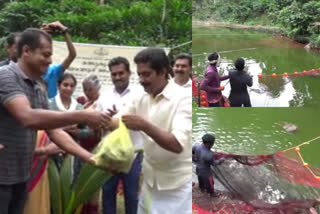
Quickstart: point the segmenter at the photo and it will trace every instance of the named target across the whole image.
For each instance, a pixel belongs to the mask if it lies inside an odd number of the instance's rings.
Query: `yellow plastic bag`
[[[130,139],[129,131],[120,118],[119,120],[119,127],[108,135],[103,138],[99,144],[96,154],[94,155],[94,159],[97,165],[108,169],[115,169],[121,172],[129,173],[134,157],[134,150],[131,138]]]

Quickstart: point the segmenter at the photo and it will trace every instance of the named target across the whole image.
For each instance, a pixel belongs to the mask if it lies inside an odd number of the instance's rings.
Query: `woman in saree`
[[[50,196],[48,176],[47,172],[48,160],[48,155],[56,154],[62,152],[63,152],[60,148],[50,141],[45,131],[38,131],[36,141],[35,154],[33,158],[32,163],[31,173],[27,188],[28,194],[25,205],[24,210],[24,214],[50,214]]]

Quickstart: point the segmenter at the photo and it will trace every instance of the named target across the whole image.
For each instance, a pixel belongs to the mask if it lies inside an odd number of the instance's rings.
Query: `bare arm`
[[[63,112],[53,111],[41,109],[32,109],[29,100],[24,96],[18,96],[13,98],[4,104],[4,106],[15,119],[21,122],[24,126],[28,128],[39,129],[52,129],[74,124],[81,123],[85,123],[94,126],[98,126],[108,122],[110,118],[107,114],[103,114],[93,110],[89,110],[70,112]]]
[[[69,33],[67,32],[65,32],[64,35],[66,42],[68,50],[68,55],[64,60],[62,63],[62,65],[65,71],[68,67],[69,68],[70,65],[76,57],[76,51],[74,46],[71,40],[71,37]]]
[[[65,152],[61,149],[55,144],[51,142],[48,145],[38,148],[35,149],[35,155],[50,155],[57,154],[63,152]]]
[[[43,30],[50,34],[50,32],[51,34],[53,29],[57,29],[63,34],[67,45],[68,51],[68,55],[64,60],[62,63],[62,65],[65,71],[68,68],[75,58],[76,56],[76,51],[74,46],[72,42],[70,34],[68,32],[68,28],[65,26],[59,21],[56,21],[48,24],[43,24],[41,28]]]
[[[62,149],[67,152],[73,155],[77,156],[83,160],[87,162],[94,163],[91,159],[91,158],[93,155],[91,153],[84,149],[75,142],[66,132],[61,129],[54,129],[50,130],[47,130],[47,133],[51,140],[56,144]]]

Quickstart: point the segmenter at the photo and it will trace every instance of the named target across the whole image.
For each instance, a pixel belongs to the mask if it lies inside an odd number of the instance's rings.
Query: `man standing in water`
[[[209,55],[208,58],[208,62],[209,64],[206,70],[205,76],[200,85],[200,89],[205,91],[207,94],[207,96],[209,107],[220,107],[220,103],[223,98],[222,94],[222,90],[224,90],[224,88],[220,87],[220,82],[229,78],[229,76],[228,75],[224,76],[219,76],[217,68],[219,65],[221,60],[219,54],[215,52],[215,53]]]
[[[252,78],[248,73],[244,71],[245,63],[244,59],[242,58],[238,58],[235,62],[235,67],[236,69],[229,72],[230,82],[231,88],[231,92],[229,96],[229,99],[231,103],[231,107],[241,107],[242,105],[245,107],[251,107],[251,103],[249,95],[247,90],[247,86],[251,87],[253,83]]]
[[[191,153],[192,149],[191,138],[192,125],[191,93],[187,94],[183,88],[168,80],[169,62],[168,58],[162,49],[148,48],[140,52],[135,56],[134,60],[137,65],[137,71],[140,81],[146,93],[139,98],[134,100],[130,106],[122,113],[122,120],[129,129],[143,132],[144,157],[142,170],[144,177],[138,210],[138,214],[170,214],[174,213],[185,214],[192,214],[192,157]],[[118,128],[118,118],[112,118],[112,122],[108,125],[112,129]]]
[[[211,165],[216,165],[222,162],[222,159],[221,161],[215,160],[215,158],[214,154],[211,150],[215,142],[215,136],[210,134],[205,134],[202,138],[202,144],[198,144],[193,146],[192,151],[192,158],[193,160],[196,164],[196,173],[198,177],[199,187],[202,193],[203,192],[207,192],[213,197],[217,196],[217,194],[215,194],[214,187],[214,183],[213,174],[211,169]]]

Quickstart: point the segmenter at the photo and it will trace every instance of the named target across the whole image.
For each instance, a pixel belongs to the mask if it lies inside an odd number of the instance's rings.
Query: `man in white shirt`
[[[192,58],[190,55],[186,54],[179,54],[175,59],[174,61],[173,70],[175,76],[174,77],[174,82],[179,85],[185,88],[191,89],[192,85],[191,74],[192,76]]]
[[[108,66],[111,74],[111,78],[114,86],[108,90],[102,92],[97,102],[98,109],[104,112],[107,111],[120,111],[130,104],[135,97],[141,95],[144,93],[141,87],[139,88],[132,85],[129,82],[131,72],[129,63],[127,59],[122,57],[115,57],[109,62]],[[123,182],[126,214],[137,214],[138,201],[139,179],[141,171],[142,154],[138,153],[132,165],[132,167],[129,173],[119,173],[110,178],[103,186],[103,214],[116,214],[116,200],[117,188],[120,178]],[[135,150],[142,148],[142,138],[141,133],[134,131],[129,131],[134,145]]]
[[[134,60],[137,65],[137,72],[142,86],[147,93],[143,94],[139,99],[134,99],[132,103],[122,115],[122,120],[129,129],[142,131],[143,135],[144,154],[143,167],[143,183],[142,190],[139,200],[138,214],[170,214],[174,213],[185,214],[191,214],[192,212],[192,149],[191,137],[192,125],[192,108],[191,103],[192,99],[191,94],[187,94],[184,89],[168,79],[169,61],[163,49],[147,48],[136,55]],[[112,118],[112,122],[108,125],[112,129],[118,128],[118,118]]]

